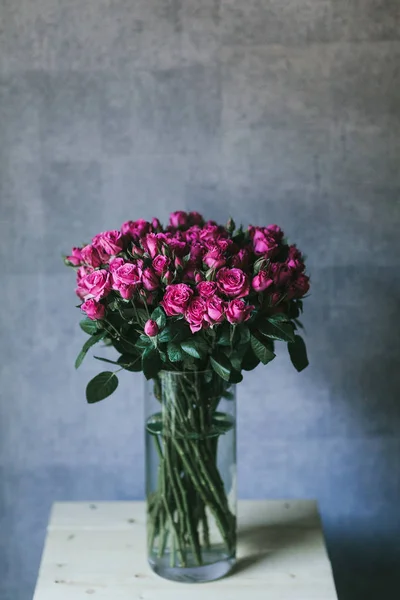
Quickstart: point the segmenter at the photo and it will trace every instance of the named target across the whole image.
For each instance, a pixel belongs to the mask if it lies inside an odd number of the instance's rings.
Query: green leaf
[[[160,329],[162,329],[166,326],[167,320],[166,315],[163,309],[159,306],[152,312],[152,313],[150,318],[156,322]]]
[[[99,374],[91,380],[88,384],[86,388],[86,397],[88,403],[95,403],[104,399],[112,394],[118,386],[118,379],[114,372],[107,371]]]
[[[214,351],[213,355],[210,358],[210,362],[213,369],[223,380],[229,381],[232,368],[231,364],[228,358],[222,352],[218,351]]]
[[[274,318],[270,318],[266,321],[261,321],[256,324],[256,326],[261,333],[266,336],[272,339],[289,342],[294,342],[294,332],[293,325],[289,322],[287,320],[277,319],[275,314]]]
[[[233,369],[232,368],[231,374],[229,380],[232,383],[236,384],[240,383],[243,379],[243,377],[239,370]]]
[[[229,323],[225,322],[220,326],[218,327],[217,331],[218,333],[217,344],[224,346],[230,346],[231,325]]]
[[[253,335],[251,337],[251,346],[254,353],[260,361],[264,364],[266,364],[275,358],[275,355],[266,345]]]
[[[246,371],[250,371],[257,367],[258,366],[260,362],[259,358],[255,355],[251,347],[249,347],[244,356],[242,362],[242,369]]]
[[[75,363],[75,367],[77,370],[82,363],[89,349],[103,338],[106,334],[106,332],[101,332],[91,336],[84,344],[82,349],[78,355],[76,360]]]
[[[293,365],[296,369],[299,372],[305,369],[309,364],[306,348],[304,341],[300,336],[296,335],[294,337],[294,342],[288,343],[288,349],[291,361]]]
[[[195,340],[189,340],[182,342],[181,345],[182,350],[194,358],[198,359],[202,359],[202,355],[197,344]]]
[[[158,351],[153,347],[148,347],[144,352],[142,356],[142,368],[146,379],[150,379],[154,378],[162,367],[162,362]]]
[[[238,326],[238,327],[240,334],[240,345],[245,344],[247,344],[250,340],[250,331],[247,325],[243,324]]]
[[[97,327],[96,322],[88,318],[84,318],[86,319],[81,320],[79,324],[82,330],[86,333],[90,335],[94,335],[98,332],[98,328]]]
[[[169,342],[167,346],[167,351],[168,357],[171,362],[178,362],[182,360],[182,350],[179,345],[173,342]]]
[[[118,358],[118,365],[122,367],[126,370],[132,372],[140,372],[142,369],[141,359],[141,355],[137,356],[131,355],[123,355]]]
[[[113,339],[112,341],[113,345],[117,351],[121,354],[126,354],[135,353],[137,349],[136,348],[136,344],[139,336],[136,332],[131,334],[130,335],[130,339],[118,339],[120,340]]]
[[[166,326],[163,330],[158,336],[158,341],[162,343],[170,342],[172,340],[173,334],[171,328],[168,326]]]

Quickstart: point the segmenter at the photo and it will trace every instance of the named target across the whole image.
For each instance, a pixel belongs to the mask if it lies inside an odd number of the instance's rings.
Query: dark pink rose
[[[217,295],[212,295],[214,296],[208,298],[206,302],[206,306],[207,312],[206,319],[210,324],[214,324],[219,323],[223,320],[225,312],[226,303]]]
[[[188,250],[188,247],[185,241],[176,238],[172,238],[167,242],[170,249],[172,249],[176,256],[182,257],[186,255]]]
[[[128,235],[134,238],[138,238],[143,236],[150,232],[151,228],[151,224],[148,221],[141,219],[134,221],[128,221],[124,223],[121,227],[121,233],[124,235]]]
[[[147,320],[144,327],[144,331],[147,336],[152,337],[156,336],[158,334],[159,330],[158,324],[154,320],[150,319],[148,320]]]
[[[195,242],[191,245],[190,252],[190,259],[196,263],[200,264],[204,255],[206,251],[203,245],[197,242]]]
[[[169,316],[174,316],[185,313],[190,300],[193,295],[193,291],[187,284],[179,283],[181,284],[168,285],[162,301],[160,303],[163,307],[168,317]]]
[[[104,269],[100,269],[92,272],[82,278],[79,284],[79,288],[82,292],[82,299],[87,300],[92,298],[97,301],[106,296],[107,296],[111,288],[110,277],[109,272]]]
[[[185,231],[185,237],[186,241],[191,243],[192,244],[197,243],[200,238],[201,229],[199,226],[195,225]]]
[[[241,323],[248,320],[251,316],[251,312],[255,307],[250,305],[246,305],[245,301],[238,299],[234,299],[228,303],[226,310],[226,317],[228,321],[232,324],[236,324]]]
[[[120,232],[116,230],[112,230],[101,233],[97,235],[93,238],[93,245],[100,253],[101,256],[103,252],[104,253],[109,256],[115,255],[122,251],[123,247],[123,243],[122,236]]]
[[[183,259],[179,257],[175,257],[174,262],[175,269],[183,269],[184,265]]]
[[[265,229],[267,234],[271,236],[280,243],[283,239],[284,233],[281,228],[277,225],[275,224],[271,224],[273,225],[268,225]]]
[[[197,268],[196,264],[191,261],[189,261],[185,264],[183,272],[183,280],[187,282],[193,282],[195,279],[195,273]]]
[[[72,253],[71,255],[66,257],[66,260],[73,266],[79,266],[81,265],[83,261],[81,252],[81,248],[75,247],[72,249]]]
[[[185,226],[188,224],[188,214],[184,211],[177,211],[170,214],[169,221],[170,226],[177,228]]]
[[[190,212],[189,213],[188,218],[189,216],[189,221],[191,224],[192,225],[202,225],[204,222],[203,216],[199,213],[194,211]]]
[[[206,305],[204,300],[200,297],[196,297],[191,299],[185,312],[185,318],[189,325],[192,333],[199,331],[205,324],[204,319],[206,311]]]
[[[253,278],[252,283],[252,285],[253,289],[257,292],[261,292],[273,285],[274,281],[270,277],[266,271],[261,271]]]
[[[212,250],[210,250],[205,254],[203,258],[203,262],[210,268],[216,269],[221,267],[227,262],[221,250],[215,245]]]
[[[83,248],[81,253],[82,257],[84,263],[95,268],[99,267],[102,263],[102,260],[98,250],[92,245],[88,245]]]
[[[284,287],[288,285],[292,278],[292,273],[290,269],[288,269],[287,265],[283,263],[273,263],[270,268],[271,268],[271,275],[273,279],[274,283],[277,287]]]
[[[117,290],[124,299],[130,299],[135,291],[141,283],[141,271],[136,264],[130,263],[124,263],[116,268],[111,268],[112,285],[113,289]],[[114,264],[114,260],[112,264]]]
[[[214,242],[221,237],[226,237],[227,233],[225,229],[221,226],[219,226],[213,222],[209,221],[202,229],[200,236],[200,238],[204,241],[214,240]]]
[[[302,273],[300,273],[298,277],[293,281],[289,287],[288,292],[288,299],[296,298],[300,298],[306,294],[309,290],[310,286],[309,281],[309,277]]]
[[[274,305],[278,304],[280,301],[282,297],[282,296],[281,292],[276,292],[272,294],[271,299],[271,304]]]
[[[289,248],[287,262],[287,266],[290,270],[300,272],[304,271],[305,267],[302,255],[295,245],[291,245]]]
[[[160,283],[159,279],[157,276],[154,271],[151,267],[146,267],[148,268],[145,268],[142,274],[142,281],[144,288],[148,291],[153,291],[160,287]]]
[[[93,320],[99,320],[104,318],[105,312],[105,306],[93,299],[89,299],[81,305],[81,310],[85,312],[88,317]]]
[[[215,282],[207,281],[201,281],[197,286],[197,290],[200,296],[206,299],[211,297],[215,295],[217,288],[217,286]]]
[[[163,275],[167,271],[171,261],[170,260],[169,258],[163,255],[159,254],[153,258],[152,265],[152,266],[154,270],[157,275]]]
[[[232,256],[231,261],[232,267],[234,267],[239,268],[243,270],[247,268],[249,260],[249,253],[247,249],[245,248],[241,248],[236,254]]]
[[[161,242],[158,238],[156,234],[150,233],[141,239],[142,247],[149,253],[152,259],[158,254],[161,246]]]
[[[235,268],[231,269],[224,267],[217,272],[216,280],[219,290],[226,295],[232,297],[240,298],[248,295],[250,289],[249,280],[246,274],[240,269]]]

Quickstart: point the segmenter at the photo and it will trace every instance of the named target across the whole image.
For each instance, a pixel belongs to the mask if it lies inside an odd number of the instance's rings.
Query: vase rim
[[[159,370],[160,375],[162,373],[167,373],[175,375],[180,375],[197,374],[214,373],[213,369],[194,370],[180,371],[175,371],[164,369]]]

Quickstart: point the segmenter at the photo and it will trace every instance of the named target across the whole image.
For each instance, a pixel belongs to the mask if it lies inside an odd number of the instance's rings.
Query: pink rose
[[[82,259],[86,264],[95,268],[99,267],[102,263],[102,259],[98,251],[94,246],[89,244],[82,249]]]
[[[217,286],[215,282],[207,281],[201,281],[197,286],[197,290],[200,296],[206,299],[211,297],[215,295],[217,288]]]
[[[128,221],[124,223],[121,227],[121,233],[124,235],[129,235],[134,238],[139,238],[150,232],[151,228],[151,224],[148,221],[141,219],[134,221]]]
[[[148,319],[150,320],[147,320],[144,327],[144,331],[147,336],[152,337],[156,336],[158,334],[159,330],[158,324],[154,320]]]
[[[215,295],[207,299],[206,306],[207,312],[206,319],[210,324],[214,324],[219,323],[223,320],[225,311],[226,304],[219,296]]]
[[[199,331],[205,325],[204,320],[205,315],[206,311],[206,305],[204,300],[200,297],[196,297],[191,299],[185,312],[185,318],[189,325],[192,333]]]
[[[168,285],[162,301],[160,303],[163,307],[168,317],[169,316],[175,316],[180,314],[184,314],[188,306],[190,300],[193,295],[193,291],[187,284],[179,283],[181,284]]]
[[[119,291],[120,295],[125,299],[130,299],[134,292],[141,282],[141,271],[136,264],[123,262],[123,263],[116,267],[117,268],[111,267],[112,285],[113,289]],[[114,265],[115,261],[111,264]]]
[[[274,283],[273,279],[271,279],[266,271],[261,271],[253,278],[252,283],[252,285],[253,289],[257,292],[261,292],[265,290],[270,287]]]
[[[83,300],[87,300],[92,298],[97,301],[109,294],[111,287],[109,272],[104,269],[99,269],[88,274],[83,278],[81,280],[79,284],[79,290],[81,291]]]
[[[103,318],[105,314],[105,306],[93,299],[89,299],[81,305],[81,310],[85,312],[88,317],[93,320],[99,320]]]
[[[258,255],[264,255],[269,258],[273,256],[279,248],[278,244],[274,237],[267,234],[263,231],[256,228],[253,239],[253,245],[254,253]]]
[[[301,273],[294,282],[291,283],[288,290],[288,299],[296,298],[300,298],[306,294],[309,290],[310,286],[309,281],[309,277],[302,273]]]
[[[248,295],[250,288],[249,281],[247,275],[240,269],[235,268],[231,269],[224,267],[218,271],[216,278],[218,289],[226,295],[232,297],[240,298]]]
[[[154,270],[157,275],[163,275],[167,271],[171,261],[170,260],[169,258],[163,255],[159,254],[153,258],[152,265],[152,266]]]
[[[171,212],[169,219],[170,226],[177,228],[187,225],[188,221],[188,214],[184,211],[177,211],[172,213]]]
[[[113,273],[120,267],[125,264],[125,260],[123,258],[119,257],[120,258],[115,258],[110,261],[109,265],[109,269],[111,273]]]
[[[198,225],[194,225],[185,231],[185,237],[186,241],[191,243],[192,244],[197,243],[200,237],[201,229]]]
[[[73,266],[80,266],[82,263],[83,258],[82,260],[81,248],[75,247],[72,249],[72,253],[71,255],[66,257],[66,260]]]
[[[192,261],[188,261],[184,267],[183,274],[183,280],[189,282],[193,282],[195,279],[195,274],[197,267]]]
[[[151,233],[144,236],[141,240],[142,245],[146,252],[153,258],[159,253],[161,242],[158,238],[156,234]]]
[[[202,241],[214,240],[214,244],[221,234],[226,236],[226,230],[221,226],[216,225],[214,222],[209,221],[202,229],[201,232],[200,237]]]
[[[295,245],[291,245],[289,249],[287,261],[287,266],[290,270],[300,272],[304,271],[305,267],[302,256],[301,252],[297,249]]]
[[[197,284],[203,281],[204,279],[203,273],[197,272],[195,274],[195,283],[197,283]]]
[[[228,303],[226,311],[226,317],[228,321],[232,324],[236,324],[241,323],[248,320],[251,316],[251,312],[255,307],[251,305],[246,305],[244,301],[239,299],[234,299]]]
[[[83,300],[87,290],[81,285],[83,279],[84,280],[88,274],[93,272],[94,271],[93,267],[87,266],[86,265],[78,268],[77,271],[76,279],[77,283],[77,287],[75,291],[79,298]]]
[[[123,248],[123,242],[122,237],[120,232],[116,230],[112,230],[98,234],[93,239],[93,244],[98,251],[102,254],[102,252],[109,256],[118,254]]]
[[[223,266],[226,262],[225,258],[222,252],[218,247],[219,246],[214,246],[213,249],[206,253],[203,258],[203,262],[210,268],[216,269]]]
[[[142,274],[142,281],[144,288],[148,291],[153,291],[157,289],[160,285],[160,282],[157,276],[154,271],[151,267],[146,267],[148,268],[145,268]]]

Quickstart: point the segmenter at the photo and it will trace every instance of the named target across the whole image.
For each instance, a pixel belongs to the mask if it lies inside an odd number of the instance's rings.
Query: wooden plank
[[[207,596],[207,600],[239,600],[249,593],[254,600],[337,600],[330,565],[326,552],[316,502],[301,500],[297,501],[239,501],[238,566],[233,574],[219,581],[198,585],[170,582],[156,576],[147,565],[145,542],[145,508],[143,502],[99,503],[57,503],[53,507],[34,600],[82,600],[92,596],[104,600],[186,600],[189,592],[191,600],[200,600]]]

